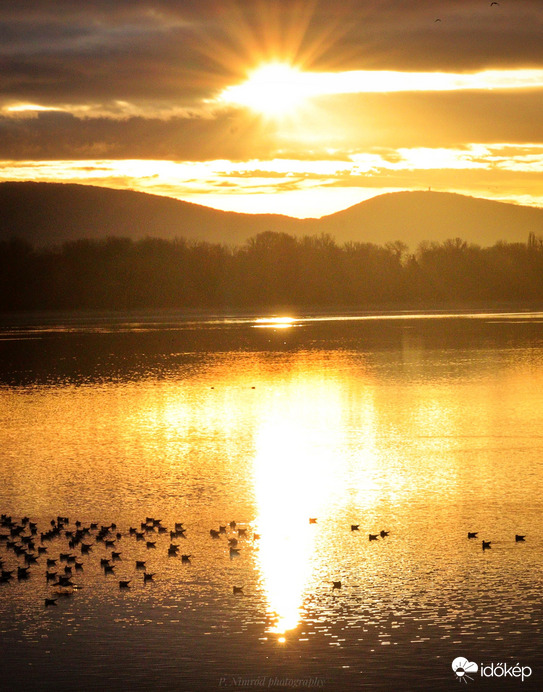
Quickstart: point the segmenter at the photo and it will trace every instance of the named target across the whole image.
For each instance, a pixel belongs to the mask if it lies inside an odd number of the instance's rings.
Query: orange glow
[[[246,106],[268,117],[280,117],[293,112],[303,101],[305,97],[303,88],[304,80],[302,73],[297,69],[286,63],[272,62],[261,66],[252,72],[247,81],[239,85],[229,87],[222,93],[222,98],[225,102]]]

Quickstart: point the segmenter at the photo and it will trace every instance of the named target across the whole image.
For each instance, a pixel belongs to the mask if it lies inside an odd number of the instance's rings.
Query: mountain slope
[[[354,234],[361,239],[380,244],[400,239],[414,249],[423,240],[440,241],[457,237],[482,246],[489,246],[499,241],[516,242],[526,242],[531,231],[538,235],[543,234],[543,209],[481,199],[452,193],[426,192],[420,191],[383,194],[320,220],[324,229],[339,241],[351,240]]]
[[[526,242],[530,232],[543,236],[543,209],[497,202],[449,193],[427,192],[401,192],[380,195],[342,211],[319,219],[299,219],[273,214],[241,214],[222,211],[165,197],[138,192],[73,184],[0,182],[0,239],[15,236],[26,239],[38,246],[82,238],[101,238],[109,236],[123,236],[135,239],[150,236],[172,239],[177,237],[238,245],[258,233],[269,230],[298,236],[328,233],[339,242],[354,241],[383,244],[389,241],[401,240],[414,250],[422,240],[439,241],[455,237],[484,246],[492,245],[497,242]]]
[[[75,184],[18,182],[0,182],[0,238],[15,236],[26,239],[39,246],[79,238],[97,238],[111,236],[123,236],[136,239],[148,236],[172,239],[176,237],[237,244],[262,231],[269,230],[283,230],[290,232],[298,225],[297,220],[286,216],[268,214],[254,215],[220,211],[207,207],[166,197],[131,191]]]

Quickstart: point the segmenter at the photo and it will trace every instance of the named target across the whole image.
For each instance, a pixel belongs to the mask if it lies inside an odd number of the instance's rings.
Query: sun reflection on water
[[[296,322],[295,318],[291,317],[267,317],[265,318],[259,318],[255,320],[255,324],[253,324],[253,327],[258,328],[264,328],[285,329],[295,326]]]
[[[268,631],[282,635],[298,625],[306,589],[311,579],[315,566],[315,555],[319,532],[319,523],[310,523],[309,518],[324,517],[335,489],[337,475],[332,471],[340,444],[338,418],[341,414],[340,398],[337,389],[322,381],[305,380],[299,389],[293,388],[287,396],[269,400],[269,410],[261,418],[255,441],[254,482],[258,514],[255,524],[260,537],[258,559],[262,583],[267,596],[270,617],[273,623]]]

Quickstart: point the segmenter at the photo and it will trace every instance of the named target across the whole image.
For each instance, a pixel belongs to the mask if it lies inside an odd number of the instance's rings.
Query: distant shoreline
[[[344,317],[416,317],[422,314],[439,317],[445,314],[456,316],[495,314],[520,314],[543,313],[543,302],[523,303],[500,301],[483,303],[466,303],[446,302],[422,304],[377,304],[356,309],[351,306],[335,306],[328,309],[316,309],[311,307],[279,306],[273,308],[257,307],[237,310],[195,309],[129,309],[105,310],[95,309],[0,311],[0,331],[9,325],[40,322],[44,324],[62,321],[106,321],[174,322],[219,320],[226,321],[237,318],[243,321],[283,317],[291,317],[295,320]]]

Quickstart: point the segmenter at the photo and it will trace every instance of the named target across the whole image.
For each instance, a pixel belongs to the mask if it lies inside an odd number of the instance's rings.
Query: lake
[[[542,620],[543,478],[543,313],[405,313],[393,314],[285,316],[56,315],[3,317],[0,335],[0,535],[0,560],[7,575],[0,583],[0,632],[2,652],[0,690],[179,690],[185,692],[216,689],[449,690],[466,681],[474,689],[540,689],[543,684]],[[17,578],[17,567],[28,566],[28,577]],[[55,582],[71,566],[72,579]],[[58,572],[46,582],[46,570]]]

